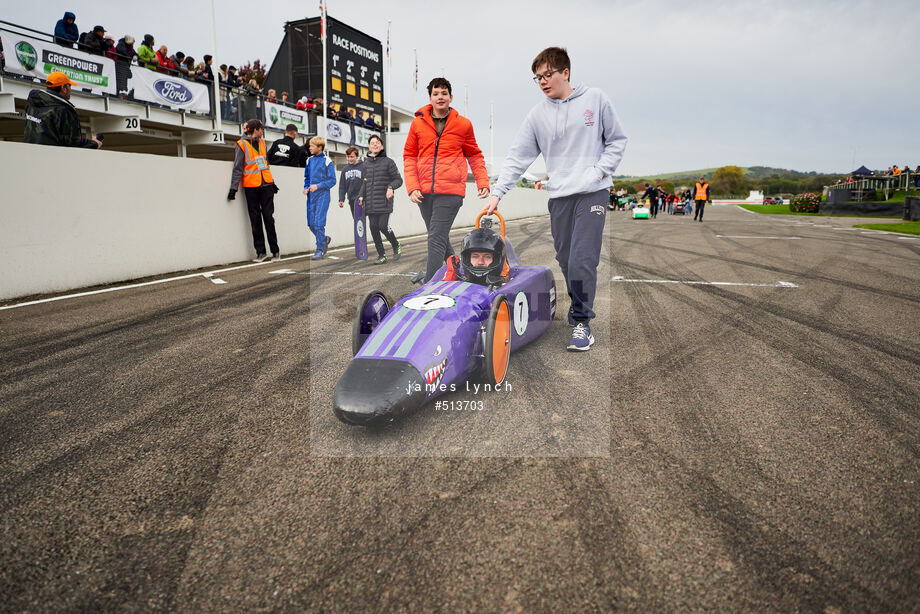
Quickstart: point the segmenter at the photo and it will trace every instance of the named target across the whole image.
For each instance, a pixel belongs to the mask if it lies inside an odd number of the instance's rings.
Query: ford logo
[[[341,137],[343,132],[341,126],[337,124],[333,123],[329,123],[327,126],[327,135],[331,137]]]
[[[179,82],[161,79],[154,82],[153,87],[156,93],[165,100],[172,103],[185,104],[192,102],[193,97],[192,93],[186,86]]]

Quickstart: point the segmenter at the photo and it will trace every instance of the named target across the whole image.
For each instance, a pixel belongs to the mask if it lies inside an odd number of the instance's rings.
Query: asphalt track
[[[755,215],[729,205],[707,209],[705,223],[666,215],[640,222],[619,211],[608,216],[608,243],[594,350],[581,355],[563,351],[568,331],[561,320],[533,345],[511,356],[511,390],[488,395],[481,411],[435,411],[429,408],[386,430],[369,431],[335,422],[327,399],[347,356],[354,298],[377,286],[393,298],[412,288],[405,277],[326,273],[403,273],[421,266],[423,244],[411,241],[401,262],[380,267],[356,263],[345,251],[315,267],[304,257],[218,273],[219,284],[202,276],[0,311],[0,609],[7,611],[167,610],[172,611],[737,611],[920,611],[920,340],[920,240],[849,228],[857,219]],[[526,263],[551,263],[548,219],[534,218],[509,224],[518,252]],[[462,390],[454,400],[479,398]]]

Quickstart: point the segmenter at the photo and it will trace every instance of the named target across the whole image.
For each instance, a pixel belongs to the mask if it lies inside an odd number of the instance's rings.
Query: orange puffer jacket
[[[489,181],[482,153],[476,142],[471,122],[451,108],[444,128],[439,138],[431,114],[430,103],[417,111],[411,125],[404,150],[405,182],[408,194],[418,189],[424,194],[451,194],[465,196],[467,173],[467,160],[475,178],[478,189],[489,188]]]

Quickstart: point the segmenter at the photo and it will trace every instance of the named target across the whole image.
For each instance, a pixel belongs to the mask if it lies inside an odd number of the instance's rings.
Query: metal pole
[[[321,5],[322,11],[321,19],[322,37],[323,73],[322,77],[323,83],[323,115],[324,119],[328,118],[328,106],[329,108],[327,87],[328,81],[327,58],[327,41],[328,35],[327,31],[328,27],[326,5],[326,1],[324,0]]]
[[[387,143],[389,143],[389,138],[391,131],[392,97],[391,84],[392,62],[390,48],[390,40],[391,20],[388,20],[387,24],[387,62],[386,83],[387,115]]]
[[[210,71],[213,79],[212,85],[214,94],[214,102],[215,130],[219,132],[222,131],[222,122],[220,104],[219,74],[215,74],[214,66],[217,62],[216,24],[214,0],[211,0],[210,4],[211,34],[212,60],[212,66]]]
[[[494,153],[494,102],[490,102],[490,147],[489,151],[490,165],[489,165],[492,173],[495,174]]]

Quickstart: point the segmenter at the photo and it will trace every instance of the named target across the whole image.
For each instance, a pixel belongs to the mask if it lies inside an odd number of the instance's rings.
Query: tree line
[[[825,186],[836,183],[847,175],[835,174],[806,174],[794,171],[774,173],[763,177],[754,177],[747,175],[741,167],[731,165],[722,167],[704,175],[710,183],[710,195],[715,198],[746,198],[751,190],[762,191],[765,196],[790,195],[810,192],[820,194]],[[688,175],[684,177],[670,178],[666,180],[648,179],[616,179],[616,188],[626,188],[628,193],[642,193],[645,189],[645,183],[660,187],[669,194],[682,187],[694,188],[699,176]]]

